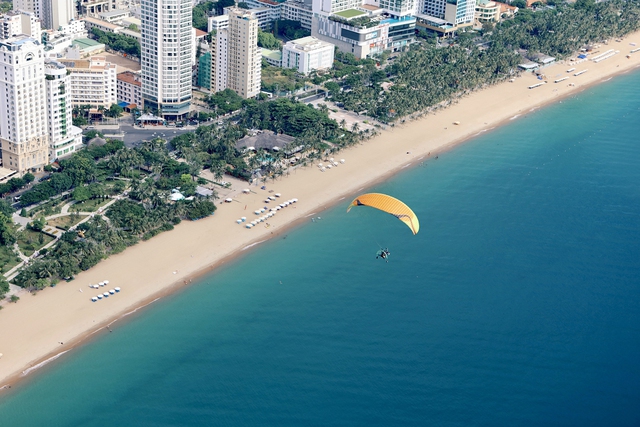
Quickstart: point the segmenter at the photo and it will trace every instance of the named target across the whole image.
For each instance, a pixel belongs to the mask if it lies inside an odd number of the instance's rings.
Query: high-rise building
[[[41,19],[42,9],[42,4],[43,0],[13,0],[13,9],[16,11],[21,11],[30,12],[34,13],[37,17]]]
[[[14,10],[32,12],[41,20],[43,28],[52,29],[56,30],[60,27],[68,24],[76,15],[75,0],[14,0]]]
[[[239,8],[227,8],[229,19],[228,28],[219,30],[212,44],[211,90],[215,92],[228,88],[233,90],[244,98],[256,97],[260,93],[261,81],[261,49],[257,46],[258,20],[251,11]]]
[[[47,102],[47,114],[49,145],[49,157],[50,161],[73,154],[75,152],[82,147],[82,130],[72,125],[72,108],[70,100],[70,94],[71,78],[67,71],[66,67],[61,63],[53,60],[45,60],[45,87]]]
[[[192,51],[194,47],[192,39],[192,5],[190,0],[141,0],[141,32],[142,38],[141,53],[142,91],[145,106],[157,111],[161,111],[163,116],[170,119],[186,117],[190,109],[192,82]]]
[[[43,0],[43,10],[41,18],[43,20],[45,28],[57,30],[61,27],[66,25],[76,17],[75,0]]]
[[[0,41],[0,103],[3,107],[3,113],[0,119],[0,138],[3,166],[21,173],[31,170],[41,170],[48,162],[47,104],[45,90],[44,52],[41,43],[27,36],[18,36]]]

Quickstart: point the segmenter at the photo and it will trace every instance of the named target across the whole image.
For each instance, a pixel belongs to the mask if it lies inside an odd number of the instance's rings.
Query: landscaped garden
[[[21,252],[26,256],[31,256],[35,251],[40,249],[44,246],[55,239],[45,234],[44,233],[29,229],[26,229],[17,233],[17,242]]]
[[[73,226],[77,224],[87,216],[85,215],[72,214],[72,215],[65,216],[47,220],[47,223],[49,226],[62,228],[62,229],[66,230]]]

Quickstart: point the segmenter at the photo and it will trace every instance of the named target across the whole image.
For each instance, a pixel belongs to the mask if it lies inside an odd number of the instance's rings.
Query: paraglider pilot
[[[390,254],[388,248],[384,248],[386,249],[381,249],[376,255],[376,259],[382,258],[383,259],[387,262],[388,262],[388,258]]]

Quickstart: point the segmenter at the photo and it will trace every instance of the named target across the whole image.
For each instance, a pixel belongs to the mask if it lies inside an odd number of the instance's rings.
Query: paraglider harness
[[[376,255],[376,259],[382,258],[383,259],[387,262],[390,255],[388,248],[386,248],[378,251]]]

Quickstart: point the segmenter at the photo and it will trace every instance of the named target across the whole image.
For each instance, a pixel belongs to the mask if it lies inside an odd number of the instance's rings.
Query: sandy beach
[[[619,50],[618,54],[597,63],[589,59],[575,65],[568,61],[543,68],[547,83],[533,89],[528,87],[541,82],[533,74],[525,73],[516,79],[475,93],[444,110],[384,131],[374,139],[335,155],[336,159],[345,159],[345,163],[324,172],[313,166],[299,169],[274,182],[266,182],[266,191],[252,185],[249,195],[238,191],[231,203],[217,202],[218,209],[212,217],[193,222],[184,221],[172,231],[163,233],[146,242],[142,242],[82,273],[69,283],[61,282],[54,288],[48,288],[33,295],[23,291],[17,304],[4,304],[0,317],[0,388],[15,384],[49,360],[94,336],[109,332],[107,325],[116,333],[118,324],[113,322],[163,296],[186,286],[198,276],[262,243],[338,202],[347,204],[347,199],[368,186],[404,169],[428,160],[450,147],[523,116],[536,109],[640,66],[640,51],[626,57],[640,40],[640,31],[618,42],[613,41],[595,50],[602,53],[610,49]],[[261,223],[252,229],[236,224],[236,220],[245,215],[249,221],[257,218],[253,211],[265,206],[264,199],[276,193],[283,195],[275,204],[297,197],[298,202],[284,209],[268,220],[270,228]],[[123,291],[97,303],[91,302],[91,297],[118,286]],[[109,279],[109,287],[91,290],[88,285]],[[583,70],[588,70],[577,77],[573,74]],[[564,77],[570,77],[558,83],[553,82]]]

